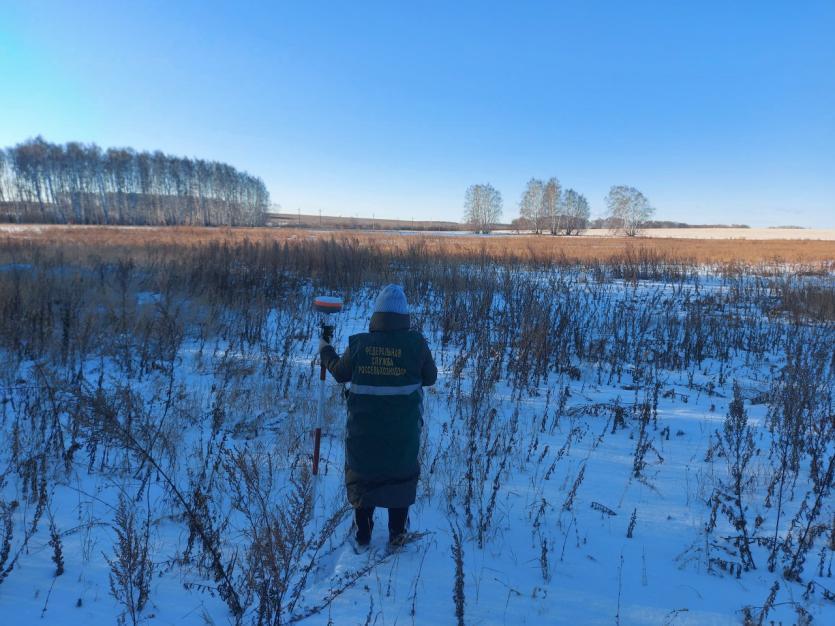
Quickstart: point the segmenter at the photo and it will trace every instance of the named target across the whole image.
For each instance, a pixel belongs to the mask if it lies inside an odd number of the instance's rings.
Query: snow
[[[805,584],[786,581],[765,567],[764,548],[756,548],[757,569],[735,575],[708,570],[704,551],[711,493],[726,470],[725,459],[705,460],[729,407],[733,379],[741,381],[758,453],[752,462],[751,515],[774,516],[761,507],[771,466],[765,406],[749,401],[767,390],[785,355],[777,352],[766,362],[747,362],[744,352],[733,355],[720,383],[720,362],[706,357],[697,368],[663,371],[656,418],[646,425],[651,446],[642,478],[636,478],[633,466],[640,425],[631,410],[650,396],[633,367],[611,377],[607,365],[595,362],[578,362],[579,379],[552,371],[520,395],[503,374],[476,409],[479,433],[495,440],[495,457],[475,459],[475,471],[485,480],[472,502],[475,524],[467,527],[465,509],[467,439],[466,402],[475,380],[488,374],[465,362],[462,381],[456,381],[454,364],[463,347],[454,340],[442,346],[440,330],[424,327],[439,365],[439,382],[425,393],[423,472],[409,526],[427,535],[393,554],[386,552],[385,511],[378,511],[371,550],[358,556],[345,541],[350,523],[346,516],[318,555],[294,615],[327,604],[301,623],[443,624],[455,622],[452,528],[460,527],[464,540],[465,624],[740,624],[743,606],[762,607],[775,580],[781,583],[780,597],[769,618],[791,624],[799,618],[789,600],[802,606],[818,624],[835,623],[835,604],[817,594],[802,600]],[[291,491],[292,452],[299,444],[310,449],[317,391],[314,326],[309,323],[300,330],[277,308],[263,331],[276,351],[271,371],[266,371],[264,343],[246,347],[218,337],[207,345],[188,335],[175,357],[172,379],[163,371],[128,374],[114,357],[89,356],[83,375],[95,389],[97,379],[111,392],[130,384],[152,419],[177,446],[168,451],[181,489],[223,437],[230,449],[247,448],[266,473],[264,496],[280,503]],[[157,567],[141,624],[234,624],[213,580],[180,559],[190,534],[179,507],[154,471],[147,493],[133,455],[113,448],[112,456],[124,459],[124,471],[98,471],[80,449],[65,474],[53,469],[49,515],[61,532],[66,572],[56,578],[46,520],[0,587],[0,613],[3,624],[112,624],[122,609],[110,593],[108,558],[114,553],[114,514],[120,492],[129,495],[140,511],[151,510],[151,555]],[[624,306],[643,311],[651,331],[658,331],[659,310],[672,307],[682,320],[705,298],[723,298],[735,285],[718,275],[627,283],[616,281],[585,291],[578,274],[553,283],[552,298],[571,297],[582,303],[590,318],[619,314]],[[344,410],[340,386],[328,380],[320,476],[315,478],[314,529],[344,503],[342,482]],[[35,381],[35,363],[24,362],[6,375],[0,437],[11,443],[14,416],[24,411],[27,395],[18,381]],[[247,522],[232,509],[230,490],[216,471],[226,556],[246,551]],[[352,293],[349,309],[336,317],[335,345],[343,349],[349,335],[366,328],[374,287]],[[13,552],[34,508],[16,474],[0,477],[3,500],[17,500]],[[832,589],[832,578],[817,576],[817,556],[826,539],[822,537],[810,552],[804,576]],[[766,326],[784,324],[751,306],[740,314]],[[794,514],[807,487],[808,474],[802,471],[788,518]],[[226,406],[222,429],[213,435],[211,424],[219,399]],[[136,292],[137,307],[161,303],[160,293]],[[627,424],[612,432],[615,405],[627,409]],[[346,590],[327,602],[331,591],[367,568]],[[830,496],[820,520],[832,521],[835,507]],[[476,522],[490,515],[480,548]],[[0,469],[11,464],[8,444],[0,453]],[[173,409],[163,418],[169,386],[173,387]],[[275,377],[280,363],[290,371],[285,380]],[[720,517],[717,535],[729,532],[729,524]],[[493,312],[511,305],[496,297]],[[632,538],[626,537],[633,511],[636,516]],[[420,318],[429,320],[438,311],[422,310]],[[70,402],[59,415],[66,424]],[[821,331],[835,341],[831,325]],[[569,394],[561,406],[559,395],[567,387]],[[497,412],[487,432],[490,409]],[[490,508],[494,479],[498,485]],[[286,339],[299,331],[303,339]]]

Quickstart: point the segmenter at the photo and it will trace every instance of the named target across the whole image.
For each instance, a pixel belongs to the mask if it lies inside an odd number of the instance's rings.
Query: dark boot
[[[374,524],[373,519],[374,507],[367,508],[356,508],[355,511],[356,538],[357,542],[361,547],[369,544]]]
[[[396,544],[402,543],[403,538],[405,534],[408,515],[408,507],[403,508],[388,508],[388,515],[389,543]]]

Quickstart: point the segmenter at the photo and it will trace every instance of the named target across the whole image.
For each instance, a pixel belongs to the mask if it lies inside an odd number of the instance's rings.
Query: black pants
[[[355,508],[355,520],[357,528],[356,538],[359,544],[367,544],[370,540],[373,523],[374,506],[367,508]],[[403,508],[388,508],[388,521],[389,539],[391,540],[401,535],[405,532],[408,513],[408,507]]]

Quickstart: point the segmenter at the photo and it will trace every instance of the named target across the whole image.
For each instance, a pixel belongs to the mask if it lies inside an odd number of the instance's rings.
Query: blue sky
[[[608,186],[625,183],[640,188],[657,208],[657,218],[692,222],[835,227],[835,2],[387,2],[61,2],[0,0],[0,147],[40,134],[49,141],[93,141],[104,147],[127,146],[224,161],[264,178],[273,199],[286,209],[329,214],[460,220],[465,187],[488,180],[504,194],[506,220],[518,215],[518,201],[527,178],[554,176],[589,197],[593,216],[602,215]]]

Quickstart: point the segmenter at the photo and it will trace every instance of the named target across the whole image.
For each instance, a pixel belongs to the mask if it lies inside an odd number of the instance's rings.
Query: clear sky
[[[835,227],[835,1],[493,2],[241,2],[0,0],[0,146],[9,146],[39,134],[53,143],[75,140],[220,160],[260,176],[285,210],[328,214],[460,220],[465,187],[474,182],[491,182],[505,197],[504,219],[518,216],[518,201],[527,178],[554,176],[589,197],[593,216],[602,215],[608,186],[625,183],[640,188],[657,208],[657,218],[692,222]]]

